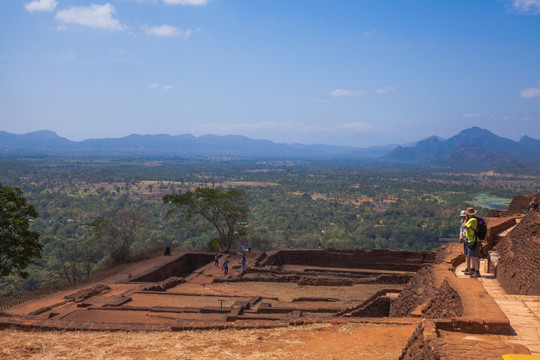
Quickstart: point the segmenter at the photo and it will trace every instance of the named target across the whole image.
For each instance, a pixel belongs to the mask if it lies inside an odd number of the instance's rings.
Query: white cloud
[[[36,0],[25,4],[25,9],[29,12],[50,12],[54,10],[58,4],[56,0]]]
[[[385,88],[378,89],[374,91],[375,94],[380,95],[386,94],[390,92],[392,92],[396,90],[396,88],[389,86],[387,87],[383,87]]]
[[[343,97],[360,96],[364,95],[367,93],[363,90],[349,90],[338,89],[331,91],[329,94],[330,97],[335,98]]]
[[[539,14],[540,12],[540,0],[513,0],[512,3],[513,8],[522,13]]]
[[[207,4],[209,0],[163,0],[163,2],[167,4],[180,5],[197,5],[195,6],[205,5]]]
[[[540,97],[540,89],[534,88],[529,88],[520,91],[520,96],[525,99],[536,98]]]
[[[163,37],[170,37],[183,36],[186,40],[190,37],[192,33],[192,29],[182,30],[173,26],[165,25],[150,27],[152,26],[144,25],[143,29],[147,35],[151,35]]]
[[[114,6],[108,3],[107,4],[101,5],[92,4],[89,6],[85,6],[71,7],[65,10],[62,10],[57,13],[55,19],[64,24],[72,24],[79,25],[106,30],[117,31],[121,31],[126,28],[117,20],[113,18],[113,15],[116,11]]]
[[[155,88],[159,87],[159,84],[155,83],[151,83],[153,84],[147,84],[146,87],[149,88]]]
[[[173,88],[173,86],[171,85],[164,85],[163,88],[165,90],[172,90]]]
[[[460,116],[463,118],[479,118],[480,116],[480,114],[474,113],[465,113]]]
[[[364,33],[363,35],[366,37],[370,37],[376,34],[377,32],[378,31],[374,29]]]

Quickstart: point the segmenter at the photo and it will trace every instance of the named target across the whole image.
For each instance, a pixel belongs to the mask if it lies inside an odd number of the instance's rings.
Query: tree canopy
[[[17,187],[13,188],[8,186],[3,186],[0,182],[0,277],[6,276],[15,273],[20,274],[23,278],[29,275],[24,269],[36,259],[41,257],[42,244],[39,241],[39,233],[35,231],[30,231],[30,218],[34,218],[38,217],[38,213],[32,204],[28,204],[21,189]]]
[[[247,219],[249,212],[249,200],[245,190],[236,188],[225,189],[221,187],[212,188],[206,187],[197,187],[194,192],[190,190],[182,194],[177,194],[165,195],[163,198],[163,203],[175,205],[175,209],[169,211],[167,215],[177,212],[181,212],[180,221],[190,221],[197,226],[206,226],[211,225],[218,233],[225,251],[229,251],[234,241],[245,234],[247,229]]]
[[[111,217],[99,217],[90,225],[96,237],[102,242],[114,264],[121,264],[129,261],[131,251],[131,247],[140,233],[141,233],[148,221],[145,214],[138,210],[130,208],[126,208],[119,211]]]

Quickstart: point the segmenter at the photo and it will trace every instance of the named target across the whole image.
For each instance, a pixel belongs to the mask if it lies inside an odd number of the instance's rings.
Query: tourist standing
[[[536,211],[540,204],[540,203],[537,197],[535,196],[529,204],[528,209],[527,215],[528,214]]]
[[[462,271],[466,273],[470,272],[471,268],[470,263],[470,257],[468,256],[467,245],[466,230],[463,226],[465,222],[466,224],[467,218],[467,216],[464,209],[460,211],[460,216],[459,235],[459,239],[463,244],[463,248],[464,254],[466,257],[466,269]]]
[[[471,266],[470,271],[464,273],[475,278],[481,277],[479,270],[480,269],[479,250],[480,248],[476,233],[478,226],[478,220],[474,216],[477,212],[474,208],[470,207],[465,211],[467,221],[463,225],[463,227],[466,231],[466,241],[468,256],[470,258]]]
[[[229,261],[230,260],[226,259],[225,260],[223,263],[222,268],[224,272],[225,277],[227,274],[228,276],[228,265]]]

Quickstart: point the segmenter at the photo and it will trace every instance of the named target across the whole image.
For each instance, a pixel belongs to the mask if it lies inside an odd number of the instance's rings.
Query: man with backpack
[[[466,233],[466,229],[463,225],[467,222],[467,216],[465,212],[465,210],[461,210],[460,213],[459,235],[459,241],[463,244],[463,248],[464,254],[466,257],[466,269],[462,271],[466,273],[471,271],[470,261],[470,257],[468,255],[468,251]]]
[[[465,274],[475,278],[481,277],[479,270],[480,268],[479,252],[480,248],[480,240],[477,235],[479,225],[479,221],[474,215],[478,212],[471,207],[464,212],[467,217],[467,221],[462,225],[466,232],[467,257],[471,259],[471,267],[469,271],[465,272]]]

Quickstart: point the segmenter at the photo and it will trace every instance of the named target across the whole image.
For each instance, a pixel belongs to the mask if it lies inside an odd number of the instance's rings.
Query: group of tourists
[[[227,276],[229,271],[229,259],[225,259],[222,265],[222,269],[225,276]],[[242,256],[241,267],[242,272],[244,272],[246,269],[246,259],[245,254]],[[218,256],[216,253],[215,260],[215,266],[219,266],[219,263]]]
[[[242,272],[246,272],[246,259],[245,250],[250,251],[252,247],[246,248],[244,248],[244,245],[242,245],[243,249],[243,253],[241,263],[241,268]],[[225,276],[228,275],[229,269],[229,260],[228,258],[224,260],[224,261],[221,268]],[[219,259],[221,255],[221,244],[220,242],[218,253],[215,254],[214,259],[214,265],[215,267],[219,267]]]

